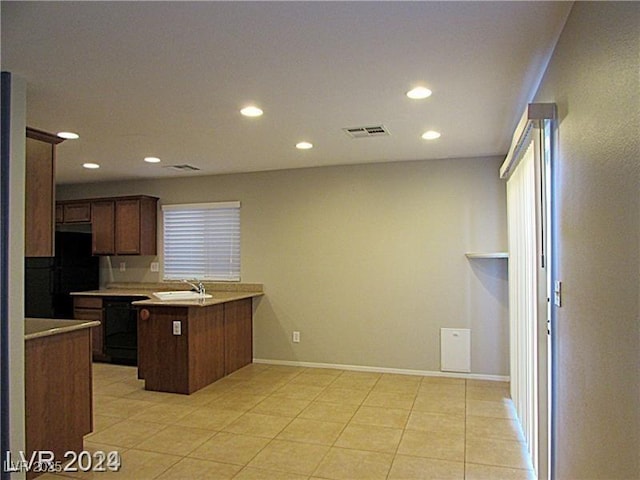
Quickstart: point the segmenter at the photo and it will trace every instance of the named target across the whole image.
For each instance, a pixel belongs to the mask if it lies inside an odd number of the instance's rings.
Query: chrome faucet
[[[205,287],[203,283],[199,281],[197,285],[193,283],[192,283],[185,279],[186,280],[181,280],[185,283],[186,283],[191,286],[193,291],[197,291],[199,295],[204,296],[206,292],[205,291]]]

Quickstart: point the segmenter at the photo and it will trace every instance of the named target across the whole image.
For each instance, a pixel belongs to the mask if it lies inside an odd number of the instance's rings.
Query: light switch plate
[[[179,321],[173,321],[173,335],[181,335],[181,322]]]

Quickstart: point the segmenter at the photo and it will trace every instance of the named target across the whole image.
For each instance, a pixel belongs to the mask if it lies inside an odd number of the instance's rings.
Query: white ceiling
[[[187,163],[201,168],[200,175],[343,164],[497,155],[506,154],[512,132],[526,103],[530,100],[572,4],[568,2],[90,2],[1,2],[2,69],[23,77],[28,82],[28,126],[52,132],[71,130],[80,134],[80,140],[67,140],[58,147],[57,183],[71,183],[151,177],[185,176],[162,166]],[[391,132],[391,136],[351,140],[341,128],[382,123]],[[408,99],[404,92],[421,83],[434,91],[429,99],[418,101]],[[266,114],[253,120],[239,115],[239,108],[255,102]],[[428,129],[440,130],[442,138],[428,143],[419,136]],[[302,152],[293,146],[302,139],[314,143],[314,149]],[[100,163],[101,169],[90,172],[80,166],[87,161]],[[142,162],[144,156],[158,156],[163,161],[155,166]]]

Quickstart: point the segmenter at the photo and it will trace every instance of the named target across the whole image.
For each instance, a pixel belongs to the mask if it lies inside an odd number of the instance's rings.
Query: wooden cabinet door
[[[103,305],[102,298],[91,296],[73,296],[74,315],[74,319],[83,320],[92,320],[101,322],[100,326],[91,328],[92,342],[92,351],[94,360],[101,360],[105,359],[104,348],[104,326]]]
[[[139,377],[145,379],[145,389],[150,390],[187,394],[191,393],[189,386],[189,331],[188,308],[176,307],[145,307],[138,312],[138,361]],[[173,322],[181,322],[181,335],[173,335]]]
[[[151,197],[140,197],[140,255],[157,255],[157,203],[158,199]]]
[[[115,205],[115,246],[116,254],[121,255],[137,255],[141,254],[141,246],[140,241],[141,237],[140,224],[140,200],[136,199],[128,199],[124,200],[116,200]]]
[[[63,205],[59,204],[56,204],[55,211],[55,220],[56,224],[61,223],[63,223],[64,219],[64,214]]]
[[[80,203],[66,203],[62,205],[63,209],[63,223],[87,223],[91,221],[91,206],[90,202],[84,202]]]
[[[68,451],[79,452],[83,449],[83,437],[93,431],[91,346],[89,328],[56,335],[37,338],[25,341],[24,364],[24,375],[25,383],[24,396],[25,402],[26,458],[33,458],[34,453],[45,450],[51,451],[55,459],[62,459]],[[27,479],[33,478],[38,474],[33,469],[26,474]]]
[[[25,257],[54,257],[53,235],[54,229],[54,148],[53,144],[31,138],[26,138],[26,145],[25,210]]]
[[[236,301],[230,302],[224,304],[224,333],[225,341],[224,345],[225,357],[225,375],[229,374],[242,367],[252,362],[253,353],[252,344],[252,299],[245,299]]]
[[[115,212],[114,201],[96,201],[91,203],[92,217],[92,251],[93,255],[111,255],[115,254],[115,237],[114,233],[115,219]]]
[[[104,336],[103,313],[101,309],[74,308],[74,319],[90,320],[100,321],[102,325],[91,328],[92,342],[92,351],[94,359],[101,359],[104,355]]]

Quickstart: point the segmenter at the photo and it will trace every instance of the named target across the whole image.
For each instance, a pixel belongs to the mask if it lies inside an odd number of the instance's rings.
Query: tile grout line
[[[322,457],[314,469],[309,478],[313,477],[319,468],[322,463],[329,454],[332,448],[340,448],[335,446],[335,444],[338,440],[348,425],[362,405],[362,402],[355,411],[349,418],[340,431],[329,447],[327,451]],[[326,386],[325,385],[325,390],[333,383],[340,377],[345,373],[343,371],[338,375]],[[379,379],[375,381],[377,383]],[[366,395],[368,396],[370,392]]]
[[[180,459],[174,464],[170,466],[157,476],[153,478],[157,478],[162,475],[180,461],[186,459],[212,461],[204,458],[194,457],[188,456],[192,453],[205,443],[221,433],[227,433],[237,435],[231,432],[223,432],[223,430],[216,430],[213,434],[185,455],[180,455]],[[275,437],[269,440],[270,441],[252,457],[248,460],[246,464],[242,465],[235,464],[231,463],[221,462],[216,460],[215,463],[219,463],[224,464],[241,467],[240,469],[234,476],[238,474],[247,467],[250,462],[263,450],[268,446]],[[273,392],[268,395],[262,400],[255,405],[250,408],[249,410],[243,411],[239,418],[243,415],[247,414],[253,408],[270,396]],[[154,453],[159,453],[152,450],[139,449],[139,450]],[[237,386],[231,386],[230,389],[233,390]],[[164,404],[162,401],[158,404]],[[136,449],[136,447],[131,447],[132,449]],[[165,427],[168,428],[169,424]],[[211,403],[216,399],[213,399]]]
[[[282,428],[273,438],[269,439],[269,442],[263,447],[244,465],[242,467],[232,478],[236,477],[243,471],[247,468],[251,468],[248,464],[252,461],[263,451],[276,440],[277,435],[279,435],[288,426],[296,419],[297,419],[304,409],[303,410],[290,419],[289,423]],[[301,370],[301,371],[286,381],[286,383],[282,386],[291,384],[292,380],[302,374],[306,370]],[[278,389],[266,396],[267,397],[251,408],[254,408],[264,401],[271,397],[274,393],[278,391]],[[334,379],[325,386],[322,391],[327,390],[325,389],[336,380]],[[335,377],[337,378],[343,374],[342,373]],[[324,455],[323,457],[318,465],[318,466],[324,458]],[[314,473],[317,468],[317,466],[314,470]],[[296,473],[294,472],[286,472],[289,473]],[[302,441],[297,443],[303,443]],[[311,399],[311,404],[313,401]]]
[[[386,479],[388,480],[392,470],[397,457],[399,448],[401,444],[405,434],[409,420],[413,411],[414,406],[422,384],[422,377],[416,391],[413,396],[412,404],[409,410],[409,414],[402,429],[401,437],[394,451],[392,460],[391,464],[387,473]]]
[[[241,472],[247,468],[252,468],[248,466],[256,457],[270,445],[273,443],[277,435],[270,439],[269,441],[250,458],[242,467],[232,478],[237,477]],[[274,392],[272,392],[262,400],[248,410],[243,413],[243,415],[259,405],[273,395]],[[283,386],[290,384],[291,381],[305,371],[302,370],[287,380]],[[297,417],[297,415],[291,419],[287,426]],[[285,426],[278,434],[287,427]],[[274,370],[270,368],[267,370]]]
[[[467,459],[466,455],[467,445],[467,405],[468,383],[466,379],[464,382],[465,387],[464,404],[464,433],[463,456],[463,479],[467,480],[466,479],[467,475]]]
[[[282,432],[297,419],[303,418],[301,416],[308,406],[314,403],[332,403],[330,402],[318,402],[317,399],[324,392],[331,388],[341,378],[348,380],[345,376],[345,371],[341,371],[338,375],[332,375],[332,379],[326,385],[322,385],[322,389],[311,398],[308,397],[304,398],[299,398],[294,395],[289,396],[285,393],[280,396],[286,398],[304,400],[308,401],[307,405],[291,417],[283,415],[274,415],[270,413],[265,413],[268,415],[287,418],[288,422],[271,438],[266,437],[269,441],[246,462],[242,465],[236,464],[227,464],[240,467],[240,470],[234,475],[236,476],[249,467],[249,463],[266,448],[273,443]],[[349,425],[354,419],[359,411],[365,406],[365,402],[370,398],[376,386],[381,386],[382,374],[371,385],[366,388],[366,395],[354,405],[355,409],[354,413],[350,414],[344,424],[337,436],[330,444],[323,444],[329,447],[327,452],[320,458],[312,474],[316,472],[318,468],[327,457],[332,448],[344,449],[341,447],[336,447],[336,443]],[[301,369],[293,375],[288,377],[282,384],[271,391],[255,404],[251,406],[248,410],[243,410],[238,418],[251,412],[255,408],[270,398],[276,398],[280,390],[287,386],[292,386],[304,388],[305,384],[295,384],[295,379],[309,369]],[[471,387],[468,380],[465,380],[464,385],[464,432],[463,461],[464,465],[463,470],[466,479],[467,473],[467,459],[466,454],[469,429],[468,422],[469,406],[468,404]],[[398,454],[399,447],[406,432],[409,420],[413,412],[422,384],[421,380],[417,389],[413,394],[412,404],[409,409],[407,418],[405,419],[400,440],[392,453],[392,458],[385,478],[389,478]],[[202,445],[223,431],[216,429],[212,435],[202,441],[185,455],[178,455],[179,459],[176,463],[184,459],[194,459],[197,457],[189,457],[190,454]],[[233,391],[240,388],[242,383],[247,382],[244,384],[248,387],[253,380],[261,380],[261,376],[257,375],[252,377],[242,378],[238,378],[240,383],[232,384],[228,388]],[[205,403],[190,405],[195,409],[202,408],[214,402],[228,391],[223,393],[218,393]],[[172,421],[165,424],[152,421],[145,421],[148,423],[156,423],[163,427],[158,431],[151,436],[157,435],[171,426],[177,426]],[[158,453],[153,450],[149,450],[137,447],[147,439],[145,439],[131,447],[124,447],[123,452],[130,450],[137,450],[149,452]],[[110,397],[114,400],[122,399],[126,400],[131,393],[115,395],[102,395],[96,392],[95,395],[100,395],[106,397]],[[166,403],[165,403],[162,398],[149,401],[155,405],[173,405],[173,403]],[[113,417],[119,419],[115,423],[104,428],[103,430],[124,422],[126,420],[130,420],[130,417],[123,418],[119,417]],[[497,438],[497,440],[519,443],[523,443],[520,440],[508,438]],[[342,385],[340,388],[347,390],[362,390],[359,388],[349,388],[349,385]],[[163,475],[169,469],[175,465],[175,463],[163,469],[158,475]],[[496,416],[486,417],[507,420],[513,419]],[[124,382],[119,380],[113,383],[113,377],[108,379],[109,384]],[[486,465],[500,467],[500,465],[495,465],[492,463],[484,463],[480,462],[481,465]],[[520,470],[529,471],[529,469],[522,467],[511,467]],[[299,442],[295,440],[289,440],[289,442],[306,444],[308,442]],[[217,463],[227,463],[225,462],[216,460]],[[92,442],[90,437],[85,440]],[[179,406],[183,404],[175,404],[175,406]],[[322,417],[318,421],[324,421]],[[418,455],[418,458],[423,458],[422,456]],[[239,434],[232,432],[226,432],[228,433]],[[204,457],[200,460],[207,460]],[[376,453],[372,449],[370,452]],[[243,393],[241,390],[237,393]],[[288,439],[279,439],[283,441]],[[314,444],[317,445],[324,445],[322,444]],[[278,378],[277,375],[273,377]],[[344,447],[348,450],[350,448]],[[491,400],[485,400],[488,402]],[[245,435],[251,435],[249,433]],[[279,381],[274,383],[279,383]]]

